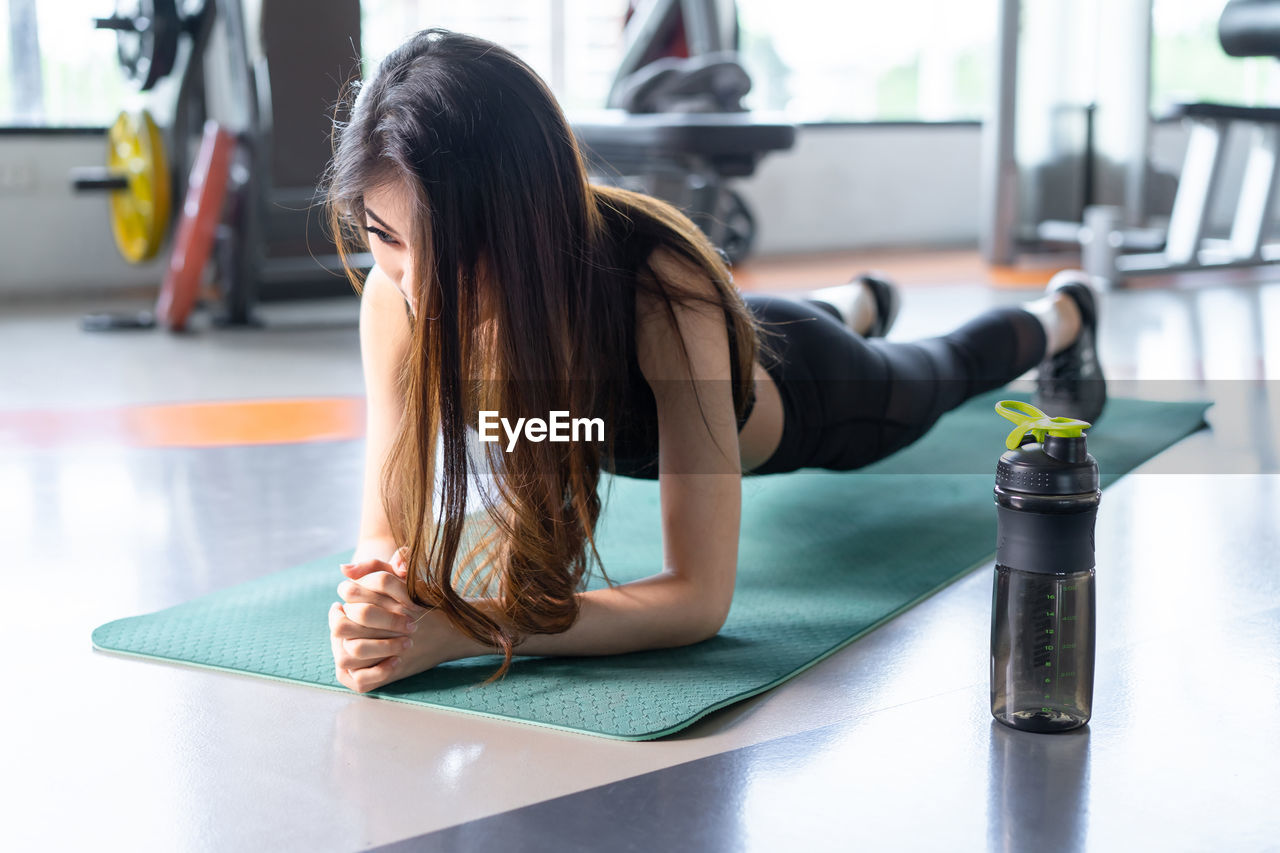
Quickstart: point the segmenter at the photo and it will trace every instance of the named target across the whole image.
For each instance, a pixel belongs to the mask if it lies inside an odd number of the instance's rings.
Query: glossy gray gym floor
[[[6,849],[265,850],[347,851],[404,841],[404,850],[850,850],[854,849],[1073,850],[1280,850],[1280,577],[1279,572],[1280,284],[1215,283],[1202,277],[1174,288],[1115,291],[1105,296],[1102,358],[1121,393],[1216,399],[1204,430],[1120,481],[1104,495],[1097,531],[1100,623],[1095,720],[1076,735],[1028,736],[993,724],[987,709],[990,568],[979,570],[794,679],[658,742],[620,742],[264,680],[93,652],[89,632],[104,621],[161,608],[351,546],[356,531],[361,442],[199,449],[131,449],[109,444],[41,449],[12,441],[0,442],[0,537],[5,557],[3,732],[7,791],[0,804]],[[77,331],[78,314],[102,302],[0,306],[0,407],[9,410],[71,409],[149,402],[361,393],[353,300],[266,306],[262,330],[90,335]],[[956,285],[906,289],[896,339],[940,332],[984,307],[1032,294]]]

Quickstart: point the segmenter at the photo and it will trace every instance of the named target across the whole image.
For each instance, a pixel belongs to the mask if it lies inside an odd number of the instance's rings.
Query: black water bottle
[[[992,613],[991,658],[991,709],[995,719],[1016,729],[1038,732],[1060,732],[1084,726],[1091,717],[1094,672],[1095,604],[1094,526],[1100,498],[1098,466],[1088,449],[1083,431],[1090,423],[1066,418],[1051,418],[1031,405],[1016,401],[1000,401],[995,410],[1017,425],[1006,442],[1007,451],[998,460],[994,492],[997,511],[997,550]]]

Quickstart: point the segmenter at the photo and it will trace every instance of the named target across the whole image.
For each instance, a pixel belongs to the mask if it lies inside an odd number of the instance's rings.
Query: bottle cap
[[[1015,423],[1015,427],[1006,440],[1007,451],[1001,457],[997,466],[996,483],[998,488],[1029,495],[1052,496],[1084,494],[1097,491],[1099,484],[1097,462],[1088,452],[1084,430],[1091,427],[1090,422],[1064,417],[1050,417],[1034,406],[1020,401],[1002,400],[995,407],[998,414]]]
[[[1029,403],[1013,400],[1004,400],[997,403],[995,409],[998,414],[1015,423],[1015,427],[1006,439],[1006,446],[1010,451],[1022,445],[1026,433],[1031,432],[1037,442],[1043,444],[1047,435],[1062,438],[1076,438],[1083,437],[1083,430],[1093,426],[1089,422],[1065,417],[1049,417],[1042,411]]]

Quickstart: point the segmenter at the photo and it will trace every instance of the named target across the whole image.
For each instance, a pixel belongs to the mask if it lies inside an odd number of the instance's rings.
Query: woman
[[[327,185],[330,219],[344,254],[369,246],[376,264],[362,284],[360,335],[368,404],[367,457],[359,544],[328,618],[338,680],[360,693],[461,657],[502,653],[504,675],[514,655],[601,655],[695,643],[715,635],[727,616],[735,583],[742,472],[765,474],[806,467],[855,468],[892,453],[924,434],[940,415],[977,393],[998,387],[1041,362],[1041,401],[1058,413],[1096,416],[1104,393],[1093,347],[1094,307],[1087,285],[1058,281],[1035,303],[991,310],[946,336],[911,344],[866,339],[888,330],[898,305],[892,285],[869,278],[801,300],[738,294],[721,257],[691,222],[669,205],[629,191],[588,185],[573,135],[549,90],[523,62],[493,43],[440,30],[419,33],[385,59],[337,128]],[[640,581],[579,593],[593,562],[601,470],[661,479],[663,565]],[[603,433],[557,443],[530,429],[479,442],[482,411],[519,425],[560,412],[601,426]],[[490,526],[478,539],[464,520],[468,495],[479,491]],[[487,468],[494,494],[467,485]]]

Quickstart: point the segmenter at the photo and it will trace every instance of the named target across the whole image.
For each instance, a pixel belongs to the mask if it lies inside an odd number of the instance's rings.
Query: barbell
[[[96,28],[115,31],[117,38],[117,59],[127,77],[143,91],[149,90],[173,69],[180,36],[184,29],[184,22],[180,17],[175,0],[117,0],[115,10],[111,17],[94,19]]]
[[[170,175],[162,134],[149,112],[145,109],[135,112],[121,111],[108,131],[107,166],[78,168],[72,171],[72,185],[78,191],[108,191],[112,232],[119,251],[130,262],[141,263],[154,257],[163,243],[170,221],[172,198]]]

